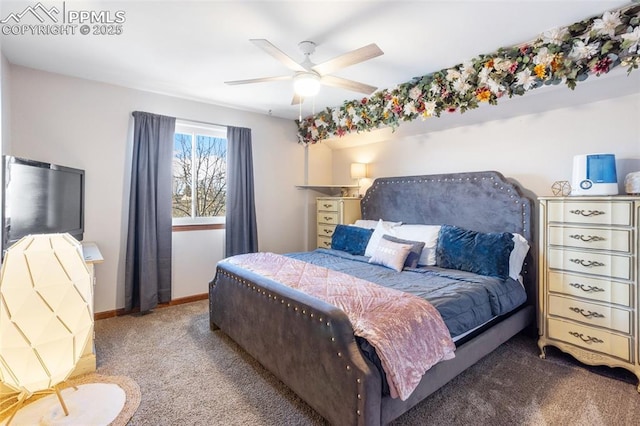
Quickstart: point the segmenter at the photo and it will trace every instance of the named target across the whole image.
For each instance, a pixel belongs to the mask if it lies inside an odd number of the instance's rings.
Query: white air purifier
[[[574,156],[573,163],[573,170],[571,188],[571,196],[598,195],[618,195],[618,186],[615,159],[615,154],[584,154]]]

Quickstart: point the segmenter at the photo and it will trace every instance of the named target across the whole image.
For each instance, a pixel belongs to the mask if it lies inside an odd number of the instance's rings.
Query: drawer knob
[[[596,267],[605,266],[605,264],[601,262],[595,261],[589,261],[581,259],[570,259],[571,262],[575,263],[588,268],[591,267]]]
[[[327,241],[323,242],[324,246],[326,247],[330,247],[331,245],[331,243],[329,242],[325,242]]]
[[[604,315],[597,312],[587,311],[585,313],[585,310],[577,307],[569,307],[570,310],[576,313],[580,314],[586,318],[604,318]]]
[[[589,336],[585,338],[583,334],[582,333],[574,332],[571,331],[568,333],[574,337],[579,338],[585,342],[589,344],[596,343],[604,343],[604,341],[595,337]]]
[[[581,234],[575,234],[568,237],[585,242],[594,242],[605,241],[605,237],[595,236],[585,236]]]
[[[324,220],[327,221],[331,221],[332,219],[332,217],[330,216],[324,216]]]
[[[324,229],[323,231],[327,234],[332,234],[333,232],[332,230],[328,229]]]
[[[333,206],[330,204],[323,204],[323,207],[328,208]]]
[[[597,216],[605,214],[605,212],[604,211],[594,210],[570,210],[570,213],[582,216],[589,217]]]
[[[598,292],[604,292],[605,290],[599,287],[593,286],[585,286],[584,284],[578,283],[569,283],[570,286],[583,291],[587,293]]]

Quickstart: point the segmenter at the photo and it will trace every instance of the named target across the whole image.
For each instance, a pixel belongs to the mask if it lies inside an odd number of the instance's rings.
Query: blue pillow
[[[442,225],[439,233],[436,251],[436,263],[438,267],[467,271],[481,275],[498,277],[505,280],[509,275],[509,261],[511,252],[514,248],[513,233],[482,233],[448,225]]]
[[[422,241],[414,241],[397,238],[387,234],[384,234],[382,238],[396,243],[407,244],[412,246],[410,251],[404,263],[404,267],[412,268],[416,268],[421,255],[423,249],[426,243]]]
[[[342,225],[338,224],[332,234],[331,249],[344,251],[351,254],[358,255],[364,255],[368,243],[370,238],[373,233],[373,230],[354,226]]]

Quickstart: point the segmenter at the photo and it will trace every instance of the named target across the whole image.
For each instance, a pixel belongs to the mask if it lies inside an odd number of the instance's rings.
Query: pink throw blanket
[[[391,289],[339,272],[273,253],[253,253],[231,257],[225,260],[317,298],[341,309],[347,314],[356,335],[366,339],[375,348],[387,376],[391,397],[406,400],[417,386],[425,372],[439,361],[453,358],[455,347],[448,330],[439,313],[429,302],[414,295]]]

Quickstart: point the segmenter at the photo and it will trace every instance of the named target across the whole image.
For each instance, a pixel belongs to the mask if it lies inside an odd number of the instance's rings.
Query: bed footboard
[[[336,307],[234,265],[222,262],[218,265],[215,278],[211,281],[209,290],[210,322],[213,331],[218,327],[332,424],[367,425],[379,425],[381,416],[381,377],[376,368],[363,357],[356,343],[353,330],[347,316]]]

